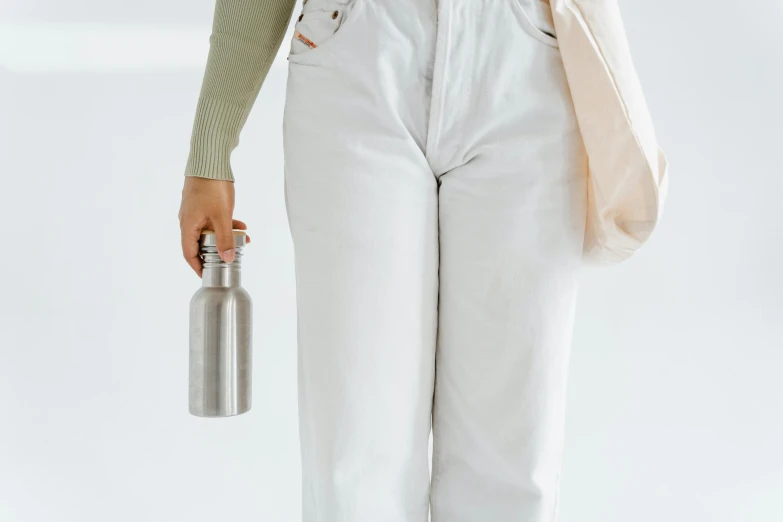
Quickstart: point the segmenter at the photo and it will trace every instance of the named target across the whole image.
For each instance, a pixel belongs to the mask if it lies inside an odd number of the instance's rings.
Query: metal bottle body
[[[241,249],[244,244],[244,236],[237,240],[235,262],[228,264],[221,261],[215,247],[209,244],[215,239],[203,235],[201,251],[204,264],[202,276],[202,287],[193,296],[190,303],[189,362],[189,410],[191,414],[202,417],[224,417],[238,415],[246,412],[251,408],[252,386],[252,302],[248,293],[241,285]]]

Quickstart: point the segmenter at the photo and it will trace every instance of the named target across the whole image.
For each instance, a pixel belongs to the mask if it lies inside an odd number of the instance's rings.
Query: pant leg
[[[445,167],[439,175],[440,279],[439,318],[433,426],[432,522],[550,522],[555,520],[563,438],[567,372],[584,232],[586,189],[586,159],[557,50],[541,34],[534,38],[518,24],[518,6],[511,0],[484,6],[482,23],[492,24],[494,31],[479,31],[499,36],[474,46],[470,39],[478,15],[460,17],[458,26],[445,14],[442,21],[445,30],[453,30],[453,40],[467,42],[454,52],[465,54],[458,63],[488,64],[482,75],[467,75],[460,88],[468,98],[480,91],[472,106],[445,88],[444,118],[435,150],[453,153],[440,159]],[[470,1],[452,0],[469,13]]]
[[[294,58],[289,67],[284,123],[286,201],[295,254],[298,321],[299,411],[304,522],[427,522],[429,493],[428,448],[433,387],[438,285],[437,184],[422,151],[428,102],[427,86],[415,59],[427,49],[382,47],[379,40],[397,26],[401,32],[417,26],[384,15],[382,3],[356,2],[336,40]]]
[[[433,419],[434,444],[432,490],[433,522],[549,522],[554,519],[562,447],[567,365],[578,282],[579,219],[566,207],[580,208],[581,182],[543,181],[532,186],[520,183],[470,183],[472,177],[487,172],[477,163],[448,174],[441,188],[441,245],[439,327]]]

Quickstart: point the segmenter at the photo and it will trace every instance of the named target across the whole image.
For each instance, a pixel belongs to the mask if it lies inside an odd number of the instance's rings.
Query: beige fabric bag
[[[657,143],[651,119],[631,57],[626,35],[616,0],[551,0],[550,4],[562,58],[589,162],[588,211],[584,252],[584,259],[591,263],[604,264],[615,263],[628,258],[647,240],[660,218],[666,197],[668,184],[668,166],[666,158]]]

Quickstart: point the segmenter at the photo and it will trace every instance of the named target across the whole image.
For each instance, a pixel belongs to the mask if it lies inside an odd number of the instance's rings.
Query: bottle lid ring
[[[202,246],[209,246],[207,247],[217,246],[216,236],[214,231],[210,230],[203,230],[201,233],[201,238],[200,242]],[[246,244],[246,231],[242,230],[234,229],[233,232],[235,248],[243,248]]]

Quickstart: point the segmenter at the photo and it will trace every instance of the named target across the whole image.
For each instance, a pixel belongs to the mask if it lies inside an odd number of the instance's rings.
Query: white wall
[[[253,412],[233,419],[202,420],[187,414],[187,306],[199,282],[180,258],[177,213],[190,129],[210,33],[213,1],[129,2],[4,0],[0,9],[0,211],[3,219],[0,306],[0,522],[100,522],[250,520],[299,521],[299,464],[296,409],[295,311],[292,254],[282,197],[281,123],[285,76],[285,43],[247,124],[233,162],[237,176],[237,216],[249,223],[253,240],[246,257],[245,282],[255,301],[256,354]],[[663,222],[645,249],[620,266],[584,271],[572,358],[561,522],[775,522],[783,519],[783,386],[779,383],[783,356],[783,217],[783,174],[780,164],[783,79],[783,7],[774,0],[729,1],[621,0],[629,37],[661,141],[671,161],[671,189]]]

